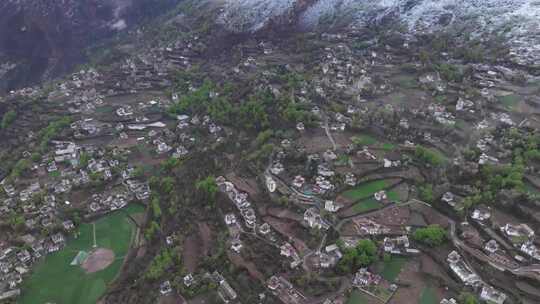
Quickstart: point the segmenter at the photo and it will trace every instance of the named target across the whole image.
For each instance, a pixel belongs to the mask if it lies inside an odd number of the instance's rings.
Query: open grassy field
[[[396,279],[400,273],[402,268],[407,261],[407,258],[403,257],[400,257],[392,256],[390,260],[388,261],[383,262],[381,274],[382,277],[388,281],[392,282],[396,280]]]
[[[510,95],[506,95],[497,97],[497,98],[505,108],[511,110],[515,108],[519,102],[521,98],[519,95],[513,94],[508,94]]]
[[[130,205],[124,209],[110,214],[92,223],[83,224],[79,228],[79,237],[69,239],[66,247],[55,253],[47,256],[36,265],[31,276],[26,280],[22,288],[22,295],[18,303],[23,304],[51,303],[62,304],[94,304],[106,290],[107,286],[115,277],[122,266],[123,260],[129,249],[135,230],[135,225],[128,219],[127,214],[143,213],[144,209],[141,205]],[[94,273],[87,273],[79,266],[71,266],[70,263],[79,251],[91,252],[94,242],[94,223],[97,247],[112,249],[115,255],[115,261],[105,269]]]
[[[369,211],[381,208],[382,204],[374,199],[375,198],[369,198],[356,203],[352,208],[353,212],[358,213],[366,212]]]
[[[355,201],[360,199],[367,198],[372,195],[376,192],[384,189],[388,187],[389,183],[385,180],[378,180],[362,184],[354,188],[343,193],[343,196],[347,198]]]
[[[383,143],[381,146],[382,149],[386,151],[390,151],[396,148],[395,144],[391,143]]]
[[[368,301],[364,295],[359,291],[356,290],[352,292],[349,298],[346,303],[347,304],[367,304],[368,302]]]
[[[537,188],[532,184],[528,182],[526,182],[525,185],[525,191],[531,194],[538,195],[540,195],[540,190]]]
[[[434,289],[430,287],[425,287],[422,291],[419,301],[419,304],[437,304],[440,302],[437,300],[437,296],[436,293]]]
[[[377,140],[371,136],[369,135],[363,134],[359,134],[361,135],[356,135],[352,137],[351,136],[351,141],[356,145],[360,147],[363,146],[367,146],[372,145],[377,143]]]

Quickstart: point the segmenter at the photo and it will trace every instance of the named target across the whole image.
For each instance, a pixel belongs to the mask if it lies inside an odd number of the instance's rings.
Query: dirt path
[[[323,127],[328,138],[332,145],[334,151],[337,150],[337,145],[330,131],[328,124],[328,119],[325,115],[324,121],[324,125]]]
[[[191,235],[184,240],[183,248],[182,253],[182,257],[187,271],[191,273],[195,272],[198,264],[198,260],[202,253],[200,240],[194,235]]]
[[[202,241],[202,252],[205,256],[208,255],[212,246],[212,231],[210,227],[207,223],[198,223],[199,234]]]

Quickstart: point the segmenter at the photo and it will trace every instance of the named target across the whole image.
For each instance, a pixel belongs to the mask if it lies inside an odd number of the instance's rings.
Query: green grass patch
[[[347,166],[349,163],[349,156],[347,155],[340,155],[335,161],[335,165],[338,166]]]
[[[395,144],[389,143],[383,143],[381,146],[382,149],[386,151],[391,151],[395,149]]]
[[[434,98],[436,102],[442,104],[440,103],[444,103],[447,99],[448,98],[444,95],[436,95],[438,96],[434,96],[436,97]]]
[[[354,290],[351,294],[349,298],[346,303],[347,304],[367,304],[368,302],[368,300],[365,295],[360,292],[361,291]]]
[[[79,237],[69,239],[66,247],[55,253],[48,255],[36,265],[31,276],[23,284],[21,297],[17,303],[22,304],[49,303],[66,304],[74,303],[83,304],[94,304],[105,292],[109,283],[115,278],[123,263],[123,258],[127,253],[131,244],[135,227],[131,221],[127,218],[127,214],[141,213],[145,209],[139,205],[130,205],[124,209],[115,212],[100,219],[95,222],[96,240],[97,246],[114,250],[116,260],[106,269],[88,275],[80,266],[71,266],[70,263],[79,251],[91,252],[93,244],[93,225],[88,223],[79,226]]]
[[[115,112],[115,111],[114,107],[110,106],[105,106],[101,107],[96,107],[95,112],[96,110],[96,113],[104,114],[107,113],[111,113]]]
[[[352,209],[355,213],[360,213],[369,211],[381,208],[382,204],[374,199],[375,198],[368,198],[368,199],[360,201],[353,206]]]
[[[465,121],[461,119],[456,119],[454,126],[456,128],[461,130],[465,130],[467,126]]]
[[[49,175],[49,176],[53,178],[57,178],[61,176],[61,175],[60,171],[52,171],[54,172],[50,172]]]
[[[354,188],[343,193],[343,196],[349,199],[353,200],[357,200],[367,198],[372,195],[376,192],[384,189],[388,187],[389,185],[388,181],[384,180],[378,180],[362,184]]]
[[[435,290],[431,287],[425,287],[422,291],[419,301],[419,304],[437,304],[440,302],[437,300],[437,296]]]
[[[510,109],[511,109],[515,108],[521,99],[522,98],[518,95],[514,94],[511,94],[503,96],[498,96],[497,98],[505,108]]]
[[[421,162],[429,164],[433,166],[440,166],[445,164],[449,161],[448,160],[445,155],[444,155],[440,152],[437,150],[417,145],[414,152],[414,156],[415,156],[417,160],[421,161]]]
[[[388,200],[392,201],[396,201],[396,202],[401,200],[401,198],[397,192],[395,191],[389,190],[391,191],[387,191],[387,194]]]
[[[382,277],[386,280],[390,282],[394,282],[398,276],[402,269],[405,264],[408,260],[407,258],[403,257],[391,256],[390,260],[382,262],[383,263],[382,267],[382,271],[380,273]]]
[[[395,78],[395,82],[398,86],[402,88],[409,89],[417,88],[418,86],[418,84],[416,78],[411,76],[406,75],[402,75]]]
[[[357,146],[367,146],[372,145],[377,143],[377,140],[371,136],[370,135],[362,134],[360,135],[356,135],[352,137],[351,136],[351,141]]]
[[[536,187],[530,183],[525,183],[525,188],[526,192],[527,192],[534,195],[540,195],[540,190]]]
[[[527,190],[529,192],[533,193],[540,194],[540,190],[532,184],[527,182],[526,184],[525,182],[525,190]]]

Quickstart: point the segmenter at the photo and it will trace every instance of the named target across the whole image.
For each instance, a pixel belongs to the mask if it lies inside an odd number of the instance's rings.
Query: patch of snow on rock
[[[282,16],[291,11],[296,1],[294,0],[227,0],[218,20],[230,30],[237,32],[254,32],[264,27],[268,22],[274,18]]]

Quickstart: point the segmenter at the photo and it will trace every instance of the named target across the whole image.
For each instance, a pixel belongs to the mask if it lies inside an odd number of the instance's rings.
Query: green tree
[[[24,159],[20,159],[15,165],[13,168],[11,173],[12,177],[18,177],[30,168],[30,163],[28,160]]]
[[[435,167],[443,165],[445,162],[445,158],[438,152],[431,149],[429,149],[420,145],[417,145],[414,152],[414,155],[417,160]]]
[[[16,120],[17,116],[17,112],[13,111],[15,110],[10,110],[3,115],[0,125],[0,129],[6,129]]]
[[[175,182],[174,178],[170,176],[165,176],[167,177],[163,177],[160,182],[160,186],[162,191],[167,194],[171,194],[173,191],[175,186]]]
[[[71,121],[71,117],[64,117],[62,118],[49,123],[49,125],[44,129],[40,131],[40,147],[42,151],[46,151],[49,141],[56,136],[57,136],[60,131],[70,125]]]
[[[164,272],[174,264],[174,255],[171,251],[167,249],[163,249],[158,255],[156,255],[150,264],[145,274],[145,277],[151,280],[155,280],[158,279],[166,273]]]
[[[259,147],[268,142],[268,141],[273,135],[273,131],[269,129],[264,131],[259,132],[259,133],[256,138],[255,143],[256,146]]]
[[[84,152],[83,151],[80,155],[79,160],[79,167],[84,168],[87,166],[90,159],[90,157],[88,153]]]
[[[164,171],[168,172],[172,172],[173,169],[177,167],[181,164],[181,162],[180,160],[176,158],[171,157],[161,163],[161,167],[162,167]]]
[[[419,185],[418,190],[419,198],[425,202],[432,204],[434,200],[433,188],[431,184],[425,184],[420,186]]]
[[[256,98],[252,96],[248,101],[243,103],[237,110],[237,121],[240,127],[252,130],[252,129],[259,130],[269,127],[269,117],[266,112],[265,107],[263,103],[256,100]]]
[[[218,186],[217,185],[214,177],[212,176],[208,176],[207,178],[200,180],[196,182],[196,189],[205,193],[207,199],[213,202],[215,201],[215,197],[218,190]]]
[[[140,167],[137,167],[133,170],[132,175],[135,178],[142,178],[144,175],[145,171],[143,167],[139,166]]]
[[[155,221],[151,221],[148,227],[145,231],[144,234],[146,239],[149,240],[153,239],[160,231],[160,225],[156,222]]]
[[[417,241],[425,244],[432,247],[442,245],[447,239],[447,233],[443,228],[438,225],[431,225],[425,228],[420,228],[415,231],[413,235],[413,239]]]
[[[479,302],[477,298],[474,294],[468,292],[464,292],[459,295],[459,299],[458,299],[460,304],[478,304]]]
[[[156,218],[160,218],[162,213],[161,210],[159,197],[155,196],[151,201],[152,213],[155,219]]]
[[[377,248],[374,242],[368,239],[360,240],[357,245],[353,248],[343,248],[344,253],[342,258],[338,264],[338,269],[343,273],[353,273],[357,271],[360,267],[365,267],[370,265],[377,260]]]

